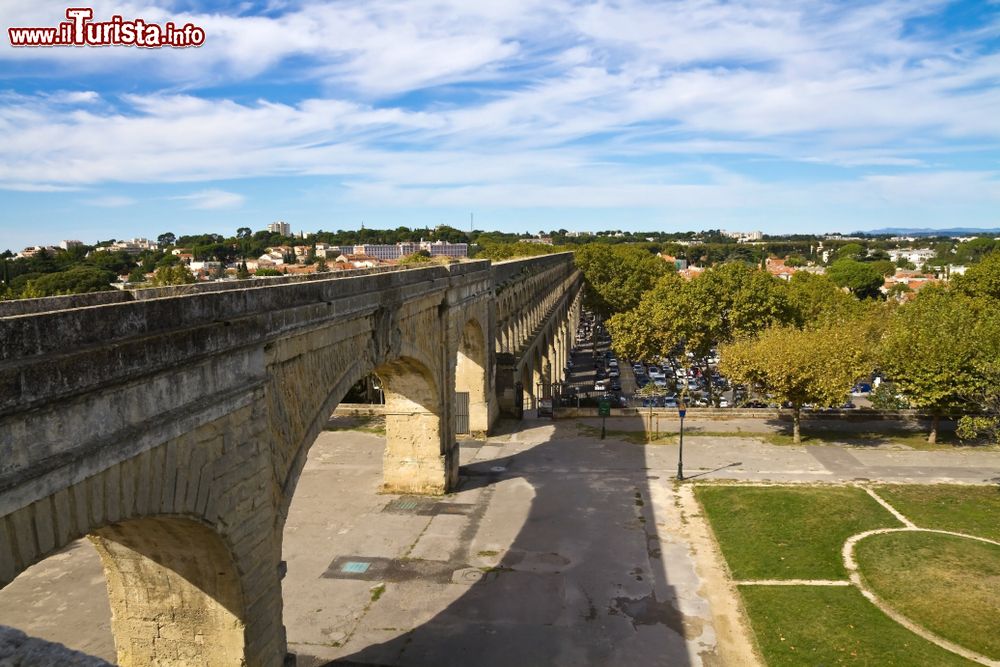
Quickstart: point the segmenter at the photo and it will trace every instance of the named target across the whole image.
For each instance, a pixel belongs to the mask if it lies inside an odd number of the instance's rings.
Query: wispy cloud
[[[683,0],[666,4],[641,0],[513,0],[503,3],[415,0],[273,3],[265,14],[219,12],[198,3],[96,1],[95,16],[122,15],[200,24],[209,36],[202,49],[142,51],[130,49],[13,49],[0,43],[0,65],[18,69],[56,62],[56,93],[17,89],[0,96],[0,188],[72,188],[103,184],[202,182],[206,189],[178,198],[196,209],[240,208],[244,196],[212,187],[217,180],[328,175],[358,205],[393,202],[432,206],[604,206],[713,207],[718,202],[755,202],[762,207],[837,200],[846,192],[865,201],[887,201],[925,183],[937,199],[947,199],[949,182],[983,206],[996,200],[995,162],[1000,139],[1000,59],[995,40],[1000,24],[997,4],[982,5],[975,25],[942,25],[946,0],[891,0],[835,4],[820,0]],[[8,0],[5,18],[9,25],[53,25],[61,18],[32,0]],[[149,80],[120,90],[93,85],[140,67]],[[83,90],[72,90],[70,76],[92,76]],[[994,157],[992,166],[969,159],[972,153]]]
[[[215,189],[208,189],[185,195],[173,197],[173,199],[190,202],[190,207],[197,209],[207,209],[209,210],[239,208],[245,203],[245,196],[236,193]]]
[[[130,197],[118,195],[110,195],[83,200],[83,203],[90,206],[109,208],[118,208],[130,206],[135,204],[136,200]]]

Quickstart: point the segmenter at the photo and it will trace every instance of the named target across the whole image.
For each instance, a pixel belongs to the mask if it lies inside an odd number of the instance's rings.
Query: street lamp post
[[[684,424],[684,420],[686,412],[686,404],[682,401],[678,403],[678,412],[680,421],[679,442],[679,454],[678,463],[677,478],[679,481],[683,481],[683,446]]]

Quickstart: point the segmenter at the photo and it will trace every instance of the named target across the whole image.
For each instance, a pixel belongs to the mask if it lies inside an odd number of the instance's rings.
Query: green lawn
[[[852,487],[756,487],[697,485],[694,491],[706,512],[733,576],[736,580],[769,579],[845,579],[846,574],[840,555],[843,543],[850,535],[875,528],[900,526],[899,522],[861,489]]]
[[[930,533],[906,532],[873,536],[861,541],[855,548],[859,566],[866,583],[894,609],[940,636],[994,659],[1000,659],[1000,546],[952,536]]]
[[[974,664],[935,646],[910,632],[887,617],[852,587],[762,586],[743,586],[739,587],[760,649],[769,667],[789,666],[850,665],[909,667],[943,667]]]
[[[961,532],[1000,541],[1000,486],[937,485],[929,486],[903,485],[876,486],[877,493],[919,527]]]

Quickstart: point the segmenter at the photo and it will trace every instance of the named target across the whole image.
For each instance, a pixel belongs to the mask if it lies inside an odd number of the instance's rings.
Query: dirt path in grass
[[[730,577],[719,547],[696,499],[691,485],[683,485],[673,491],[681,517],[681,523],[678,532],[689,543],[695,558],[696,569],[702,583],[701,594],[710,600],[717,641],[717,651],[723,665],[743,667],[764,667],[764,663],[755,647],[738,591]]]

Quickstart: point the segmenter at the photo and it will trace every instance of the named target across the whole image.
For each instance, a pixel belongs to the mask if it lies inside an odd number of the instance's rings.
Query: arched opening
[[[374,371],[380,379],[385,398],[386,446],[384,457],[384,472],[383,491],[398,493],[441,494],[446,492],[457,482],[458,466],[452,459],[454,455],[452,426],[442,423],[447,415],[443,408],[443,400],[439,384],[427,366],[413,357],[402,357],[381,365]]]
[[[479,323],[474,319],[470,319],[463,328],[458,347],[455,375],[455,399],[456,431],[460,433],[487,433],[490,424],[486,371],[488,360],[484,333]]]
[[[522,411],[532,409],[534,405],[534,384],[532,367],[526,360],[522,366],[520,382],[522,387]]]
[[[541,352],[541,341],[537,341],[533,348],[532,355],[532,387],[531,391],[532,399],[532,409],[537,409],[539,399],[545,397],[542,393],[543,375],[543,356]]]
[[[97,550],[105,569],[119,666],[174,664],[205,665],[245,665],[245,609],[239,576],[228,547],[213,529],[192,520],[180,518],[141,518],[107,526],[96,531],[90,538]]]
[[[240,578],[229,548],[215,529],[190,519],[175,517],[150,517],[131,519],[97,528],[84,539],[76,539],[25,569],[0,594],[3,622],[15,628],[0,626],[0,634],[6,635],[5,656],[18,664],[92,664],[88,657],[115,662],[122,667],[161,665],[237,666],[247,663],[244,596]]]

